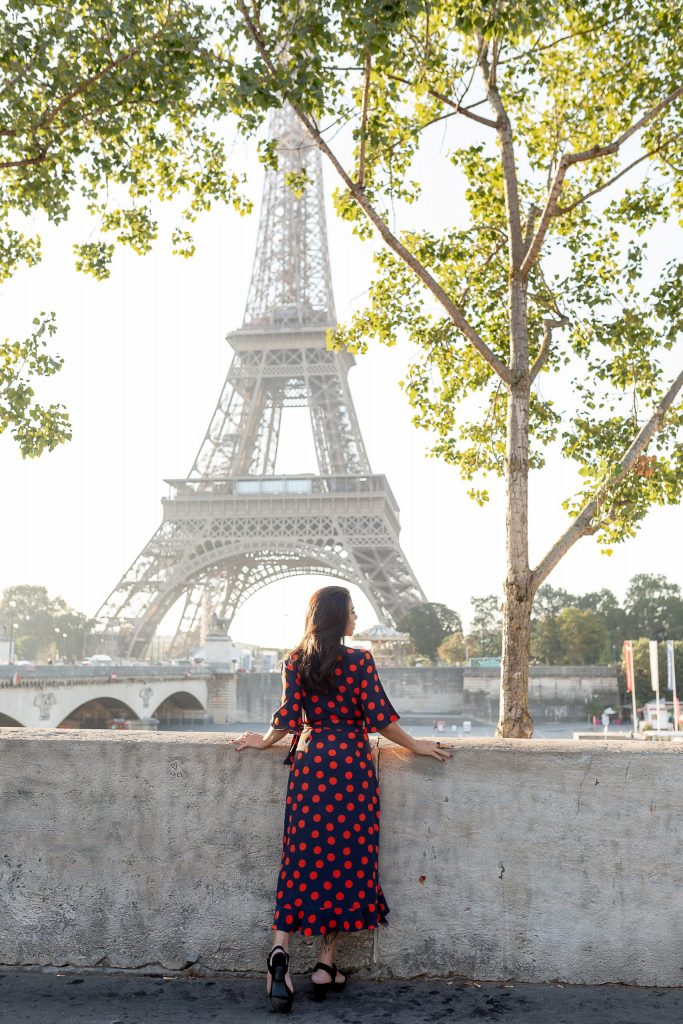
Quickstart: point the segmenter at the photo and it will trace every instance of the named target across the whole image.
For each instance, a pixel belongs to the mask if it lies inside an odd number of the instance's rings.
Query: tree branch
[[[512,130],[510,121],[496,84],[495,71],[497,56],[495,49],[492,64],[488,62],[488,46],[484,38],[479,34],[478,39],[479,50],[478,59],[487,89],[489,101],[498,116],[496,126],[500,139],[502,155],[501,159],[505,185],[505,196],[510,237],[510,258],[511,268],[516,271],[520,266],[524,256],[520,212],[520,206]]]
[[[385,242],[413,271],[437,299],[447,312],[454,324],[504,382],[508,384],[512,383],[512,376],[508,367],[486,344],[466,318],[463,312],[443,288],[432,276],[424,266],[400,241],[391,231],[386,223],[370,202],[363,189],[353,182],[309,118],[292,104],[293,108],[317,143],[322,152],[326,155],[345,184],[350,193],[369,219],[375,226]]]
[[[508,243],[508,238],[506,234],[503,234],[503,237],[496,247],[487,257],[482,264],[479,265],[470,277],[470,278],[458,299],[458,305],[462,306],[470,290],[474,277],[475,273],[479,274],[490,264]]]
[[[527,251],[532,239],[536,220],[541,210],[534,204],[532,204],[529,210],[525,230],[523,243],[525,252]]]
[[[552,48],[568,40],[572,40],[585,35],[603,31],[606,26],[610,23],[608,18],[604,22],[594,24],[590,28],[574,33],[569,33],[556,39],[549,43],[539,46],[538,43],[542,35],[539,36],[536,42],[533,46],[525,51],[514,53],[506,59],[499,61],[501,65],[513,62],[536,54]]]
[[[616,152],[629,138],[657,116],[662,110],[683,95],[683,84],[661,100],[637,121],[627,129],[611,143],[601,147],[596,145],[589,150],[569,155],[569,162],[573,163],[591,160]]]
[[[557,320],[543,319],[543,341],[537,357],[530,370],[529,377],[530,384],[532,383],[544,365],[549,355],[553,330],[565,326],[569,321],[568,317],[563,315]]]
[[[594,530],[593,519],[610,490],[628,475],[634,466],[638,457],[648,445],[653,436],[662,426],[666,415],[683,385],[683,370],[661,400],[648,421],[641,429],[615,470],[605,482],[599,486],[593,497],[586,503],[570,526],[550,550],[532,573],[532,590],[535,592],[566,553],[580,538]]]
[[[10,160],[0,162],[0,170],[37,165],[45,161],[48,151],[48,146],[43,146],[36,156],[29,158]]]
[[[606,181],[589,192],[583,195],[567,206],[556,205],[555,216],[562,216],[570,212],[578,206],[589,199],[598,194],[611,185],[641,162],[658,153],[672,142],[680,139],[682,132],[670,137],[653,150],[647,152],[640,157],[633,161],[621,171]]]
[[[43,130],[49,127],[63,109],[75,98],[88,90],[90,86],[96,83],[112,71],[122,66],[141,52],[141,45],[131,49],[118,58],[111,61],[97,73],[84,80],[62,98],[59,103],[40,120],[35,130]],[[146,43],[156,40],[167,27],[167,21],[157,31],[152,34]]]
[[[360,137],[359,162],[357,183],[360,188],[364,188],[365,178],[366,133],[367,126],[368,108],[372,62],[371,53],[367,52],[365,62],[365,75],[362,106]]]
[[[508,384],[512,384],[512,376],[508,367],[487,345],[466,318],[463,312],[417,258],[407,249],[393,233],[369,200],[363,188],[353,181],[326,142],[317,126],[297,105],[284,95],[283,99],[289,103],[320,149],[328,158],[341,178],[349,192],[368,218],[375,226],[386,244],[406,263],[446,310],[454,324],[499,377]],[[276,69],[262,39],[250,19],[243,0],[236,0],[253,40],[267,67],[274,74]]]
[[[618,152],[619,148],[635,133],[656,117],[662,110],[683,94],[682,85],[660,101],[612,142],[603,146],[597,145],[588,150],[571,154],[565,154],[561,157],[555,177],[551,186],[536,234],[524,258],[521,270],[523,276],[527,276],[539,254],[552,217],[556,215],[558,200],[567,171],[575,163],[592,161]]]
[[[463,107],[459,102],[450,98],[440,91],[430,87],[426,90],[434,98],[452,108],[454,112],[462,115],[488,127],[496,129],[498,124],[493,120],[477,114],[473,113],[471,109],[467,107]],[[397,75],[387,74],[387,78],[409,86],[414,88],[414,83],[407,79]]]

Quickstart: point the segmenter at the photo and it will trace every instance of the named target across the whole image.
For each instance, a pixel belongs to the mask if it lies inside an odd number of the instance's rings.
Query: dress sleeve
[[[270,722],[272,728],[280,730],[284,729],[291,733],[300,733],[302,728],[302,693],[300,685],[300,677],[294,661],[288,660],[283,663],[282,677],[283,683],[282,704],[274,713]]]
[[[380,681],[376,666],[372,655],[367,651],[360,660],[361,677],[360,682],[360,700],[368,731],[376,732],[399,720],[399,716],[386,694]]]

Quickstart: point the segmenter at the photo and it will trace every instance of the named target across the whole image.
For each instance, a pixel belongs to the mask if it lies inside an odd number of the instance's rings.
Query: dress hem
[[[286,927],[281,927],[273,922],[271,929],[292,934],[299,932],[303,934],[305,938],[314,937],[320,937],[328,933],[328,929],[323,928],[322,930],[314,931],[308,927],[302,927],[299,925],[294,925]],[[333,929],[339,934],[352,934],[366,930],[372,931],[381,928],[388,928],[388,922],[385,918],[379,921],[376,925],[363,923],[362,927],[349,926]]]

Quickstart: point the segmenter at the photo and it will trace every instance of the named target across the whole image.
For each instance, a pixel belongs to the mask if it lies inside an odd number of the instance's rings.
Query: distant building
[[[278,668],[278,651],[274,649],[232,641],[229,635],[214,633],[206,636],[204,643],[195,649],[190,656],[192,661],[210,667],[214,666],[236,671],[256,671],[267,672]]]
[[[399,632],[391,626],[379,623],[355,635],[351,641],[351,646],[370,650],[378,666],[403,666],[411,649],[411,640],[409,634]]]

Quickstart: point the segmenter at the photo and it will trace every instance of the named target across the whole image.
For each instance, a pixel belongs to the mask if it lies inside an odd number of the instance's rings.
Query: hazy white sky
[[[3,336],[23,336],[37,311],[56,310],[59,330],[52,347],[66,358],[64,370],[40,389],[42,398],[67,404],[75,427],[73,442],[36,460],[22,460],[8,432],[0,438],[0,489],[3,497],[0,548],[0,589],[19,583],[40,584],[92,616],[160,523],[164,478],[186,476],[202,439],[232,358],[224,333],[240,326],[249,283],[258,214],[243,219],[227,210],[214,210],[197,225],[197,255],[189,261],[171,256],[169,239],[174,220],[169,210],[163,211],[161,235],[153,253],[143,258],[122,249],[116,256],[111,278],[101,284],[74,271],[71,246],[92,230],[87,217],[77,208],[70,224],[44,230],[44,261],[36,268],[20,272],[1,291]],[[350,372],[350,383],[373,471],[386,474],[401,507],[402,547],[429,599],[451,605],[468,621],[471,597],[501,591],[504,574],[504,513],[500,483],[487,481],[493,500],[481,510],[466,495],[467,487],[452,469],[425,455],[429,436],[412,426],[412,411],[398,385],[410,356],[409,345],[400,342],[393,350],[374,346]],[[654,509],[636,539],[618,547],[610,558],[601,555],[594,539],[580,540],[548,581],[578,593],[609,586],[621,599],[631,575],[642,572],[662,573],[682,584],[680,508]],[[233,639],[285,646],[299,640],[307,596],[326,581],[321,577],[299,577],[264,588],[241,609],[232,628]],[[370,281],[372,245],[357,240],[329,208],[328,225],[337,314],[342,321],[363,301]],[[431,182],[410,217],[438,227],[446,210],[449,223],[465,214],[454,173],[444,158],[449,138],[438,128],[427,141],[418,168]],[[531,482],[531,556],[536,561],[568,523],[560,503],[571,491],[573,471],[558,459]],[[314,470],[310,436],[294,413],[284,420],[280,472],[305,472]],[[255,200],[260,198],[262,171],[250,152],[237,149],[235,158],[248,170]],[[361,629],[376,620],[368,602],[353,589]],[[676,252],[673,233],[662,232],[657,239],[658,255]],[[332,168],[325,168],[327,194],[335,184]]]

